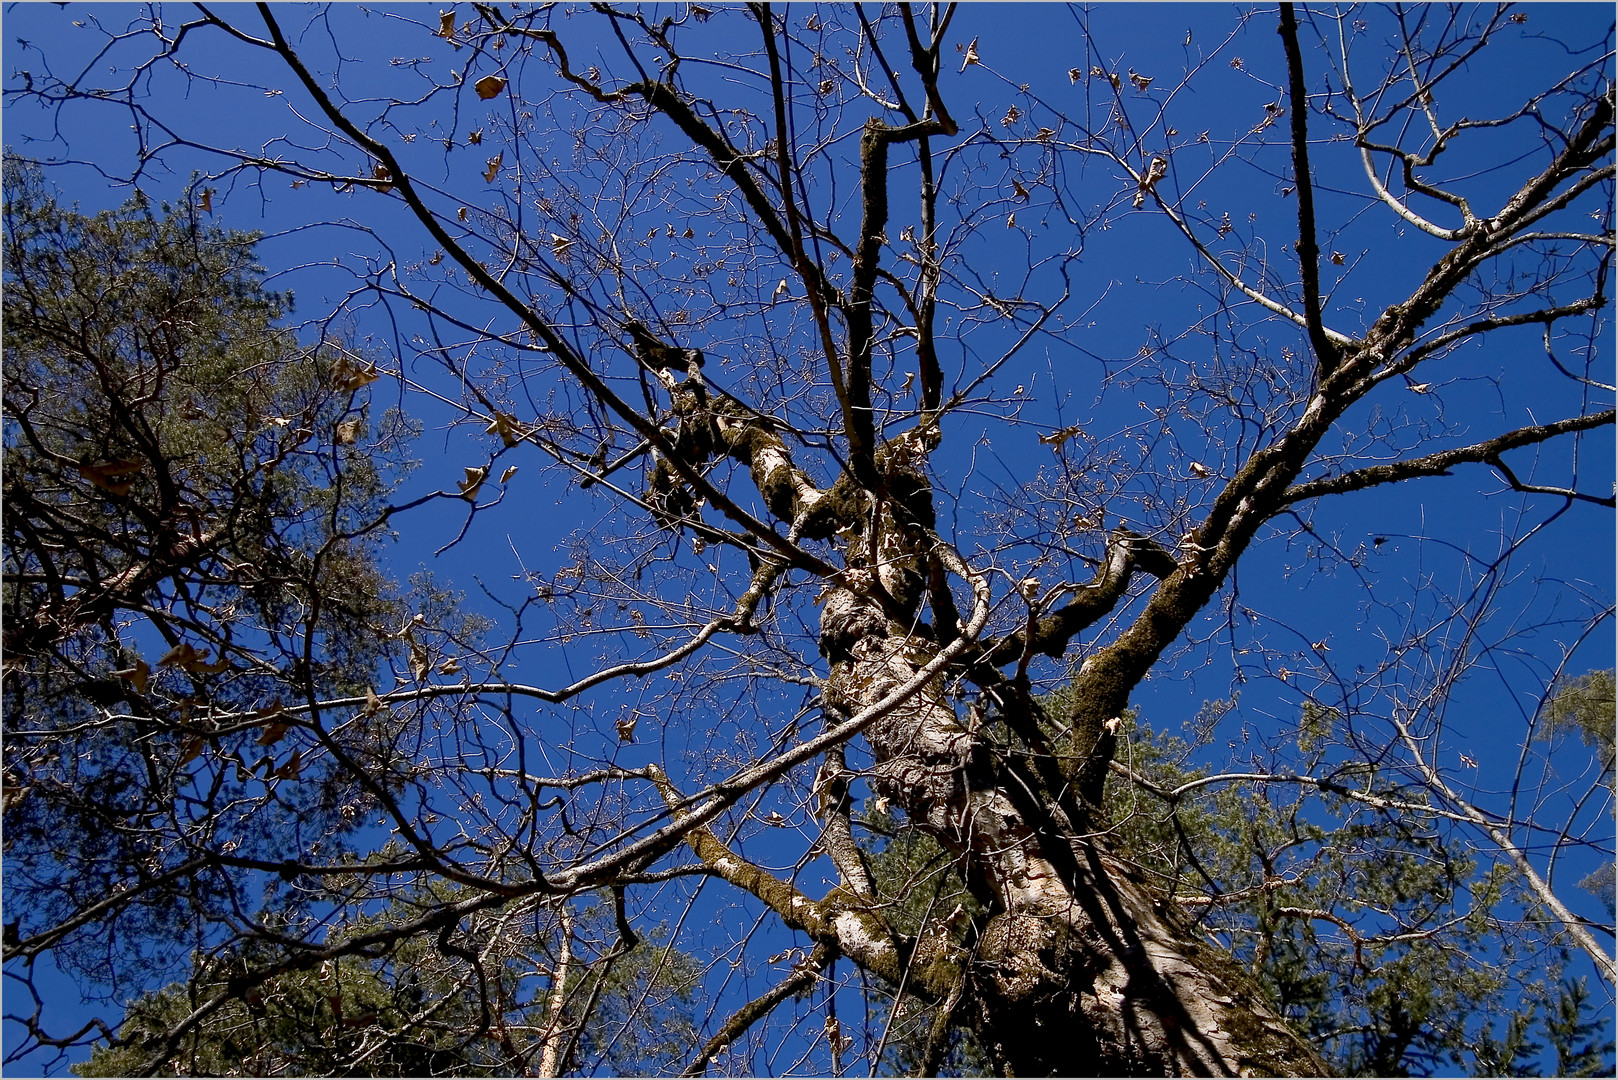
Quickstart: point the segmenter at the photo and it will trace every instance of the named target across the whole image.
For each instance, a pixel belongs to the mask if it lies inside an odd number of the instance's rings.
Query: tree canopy
[[[1610,1071],[1615,797],[1612,670],[1614,30],[1610,12],[1565,7],[1171,9],[1149,21],[1127,8],[560,6],[511,3],[420,13],[343,7],[36,10],[8,54],[5,237],[4,877],[7,1059],[89,1074],[937,1073],[1295,1075]],[[56,190],[105,198],[86,175],[134,189],[119,209],[70,209]],[[105,1010],[63,1008],[50,988],[62,977]]]

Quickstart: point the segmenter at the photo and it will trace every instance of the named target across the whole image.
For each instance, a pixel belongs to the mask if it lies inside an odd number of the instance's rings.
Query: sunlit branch
[[[540,318],[450,236],[416,190],[410,176],[387,146],[365,134],[339,109],[284,38],[269,6],[260,4],[259,11],[271,31],[276,50],[331,121],[388,168],[396,188],[420,222],[473,279],[522,319],[527,327],[542,339],[566,370],[663,453],[685,481],[749,533],[786,556],[790,563],[828,577],[837,573],[834,567],[798,547],[739,507],[726,493],[718,489],[701,470],[695,469],[674,452],[658,425],[615,393],[547,322]],[[663,93],[671,97],[673,92],[663,87]]]
[[[895,984],[902,978],[903,959],[898,942],[878,914],[846,903],[851,896],[834,891],[825,899],[817,902],[790,884],[741,857],[703,825],[687,830],[684,842],[717,874],[769,906],[786,925],[805,932],[819,944],[832,949]],[[683,816],[677,807],[690,800],[683,799],[660,769],[650,775],[678,822]]]
[[[890,693],[815,737],[775,757],[745,768],[685,799],[692,808],[677,820],[636,841],[555,874],[553,879],[566,888],[590,888],[618,868],[667,851],[680,844],[687,829],[706,825],[751,791],[824,752],[828,748],[848,740],[920,693],[936,676],[956,664],[977,640],[992,610],[987,576],[972,571],[947,549],[940,554],[949,569],[970,581],[974,595],[974,611],[958,637]]]
[[[1536,870],[1521,847],[1516,844],[1507,830],[1468,800],[1455,792],[1428,758],[1419,739],[1411,732],[1408,725],[1394,715],[1391,720],[1427,786],[1456,808],[1466,820],[1480,830],[1495,844],[1522,876],[1536,897],[1595,964],[1609,984],[1618,982],[1618,961],[1595,940],[1584,921],[1570,911]]]
[[[1518,490],[1539,490],[1609,506],[1614,506],[1613,498],[1586,495],[1562,489],[1523,488],[1508,471],[1498,456],[1505,451],[1546,441],[1558,435],[1589,430],[1614,423],[1615,411],[1610,409],[1602,412],[1519,429],[1486,441],[1405,461],[1369,467],[1293,485],[1286,493],[1286,502],[1293,503],[1323,496],[1361,490],[1373,486],[1421,477],[1446,475],[1453,466],[1469,463],[1485,463],[1496,466]]]
[[[1196,235],[1184,218],[1158,191],[1155,183],[1147,184],[1144,177],[1119,155],[1111,151],[1083,145],[1072,145],[1072,149],[1105,156],[1123,168],[1150,196],[1171,222],[1192,245],[1205,262],[1231,285],[1249,299],[1275,314],[1287,319],[1307,331],[1309,327],[1308,318],[1246,283],[1240,276],[1226,266]],[[1351,344],[1355,339],[1322,325],[1322,334],[1332,345],[1343,346]]]
[[[735,1011],[692,1060],[680,1075],[686,1077],[699,1077],[705,1074],[708,1064],[745,1033],[754,1024],[766,1016],[783,1001],[812,987],[822,971],[836,954],[834,948],[818,943],[807,959],[796,967],[790,975],[766,992]]]
[[[1316,232],[1313,184],[1308,155],[1308,98],[1293,3],[1282,3],[1280,10],[1280,31],[1287,59],[1294,174],[1298,204],[1299,239],[1296,246],[1302,280],[1305,324],[1318,361],[1324,372],[1329,373],[1337,364],[1337,348],[1325,330],[1322,317],[1319,272],[1320,254]]]

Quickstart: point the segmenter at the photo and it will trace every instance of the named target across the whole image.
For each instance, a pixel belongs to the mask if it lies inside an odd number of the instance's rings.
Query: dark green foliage
[[[1603,764],[1608,770],[1612,770],[1615,747],[1615,691],[1614,669],[1590,671],[1582,676],[1562,681],[1556,686],[1544,712],[1547,737],[1566,731],[1578,730],[1585,744],[1598,749]]]
[[[647,1074],[660,1062],[689,1056],[696,1042],[694,1003],[701,970],[690,957],[651,942],[615,950],[611,901],[585,904],[563,924],[553,907],[477,922],[464,940],[447,952],[431,935],[407,938],[384,957],[367,959],[352,955],[284,973],[244,994],[232,990],[230,976],[275,959],[262,951],[194,958],[195,978],[140,997],[129,1009],[115,1045],[101,1043],[75,1073],[84,1076],[130,1076],[164,1048],[163,1035],[199,1005],[224,991],[227,1000],[170,1052],[160,1075],[502,1076],[534,1074],[550,1042],[555,1061],[617,1075]],[[455,893],[398,902],[379,918],[359,919],[333,936],[336,942],[411,918],[413,905],[458,898]],[[566,972],[562,1011],[554,1010],[557,972]],[[561,936],[569,934],[568,960],[562,960]]]
[[[7,906],[21,942],[57,949],[57,964],[107,986],[172,968],[205,924],[258,902],[230,866],[198,863],[209,850],[279,858],[288,835],[325,832],[329,852],[347,829],[332,751],[375,756],[396,733],[380,722],[325,744],[273,722],[281,705],[365,690],[378,666],[401,651],[393,635],[404,604],[377,564],[387,492],[404,469],[408,430],[392,415],[370,417],[369,366],[336,342],[301,343],[285,325],[292,298],[264,287],[253,236],[204,225],[191,209],[156,211],[139,195],[118,210],[87,217],[59,206],[34,169],[9,159],[5,171],[4,560],[4,761]],[[93,932],[30,940],[43,927],[68,925],[86,898],[126,897]]]
[[[1512,983],[1507,974],[1537,962],[1497,932],[1496,907],[1509,896],[1513,875],[1501,866],[1481,869],[1466,849],[1452,846],[1438,820],[1406,812],[1394,818],[1338,796],[1320,800],[1295,785],[1212,784],[1187,793],[1172,810],[1161,799],[1116,777],[1107,796],[1125,847],[1181,911],[1196,918],[1257,973],[1279,1010],[1316,1042],[1338,1073],[1371,1076],[1428,1075],[1466,1066],[1481,1075],[1519,1074],[1537,1061],[1535,988]],[[1544,1018],[1545,1038],[1565,1063],[1602,1060],[1599,1018],[1591,1018],[1587,998],[1566,988]],[[1121,760],[1167,791],[1209,774],[1186,763],[1190,744],[1138,725]],[[1299,750],[1323,764],[1319,750],[1334,722],[1333,714],[1317,708],[1300,719]],[[1353,789],[1396,795],[1396,789],[1365,767],[1338,773]],[[1514,988],[1525,992],[1527,1004],[1511,1009]]]
[[[1562,981],[1556,999],[1548,1003],[1545,1026],[1548,1039],[1557,1056],[1556,1074],[1565,1077],[1608,1076],[1612,1074],[1614,1041],[1604,1037],[1608,1030],[1608,1018],[1598,1013],[1590,1015],[1591,1001],[1585,978],[1580,978]]]
[[[960,877],[958,864],[935,839],[889,815],[885,809],[872,814],[867,823],[882,845],[869,858],[872,883],[894,931],[917,940],[917,963],[963,963],[987,913]],[[962,1009],[940,1034],[942,1045],[930,1046],[939,1009],[909,997],[902,999],[896,1016],[890,1007],[882,1011],[882,1022],[889,1025],[882,1071],[894,1075],[916,1075],[925,1063],[938,1075],[983,1075],[989,1062],[975,1040]]]

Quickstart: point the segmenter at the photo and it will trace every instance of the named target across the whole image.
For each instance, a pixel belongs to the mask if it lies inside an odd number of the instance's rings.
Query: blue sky
[[[1235,606],[1259,612],[1241,632],[1222,631],[1228,614],[1214,605],[1185,648],[1139,689],[1134,704],[1157,728],[1177,729],[1208,700],[1243,695],[1206,753],[1212,765],[1252,763],[1247,733],[1280,738],[1307,697],[1332,695],[1300,667],[1323,641],[1340,672],[1385,663],[1384,636],[1488,582],[1486,567],[1504,541],[1547,522],[1541,544],[1511,565],[1512,583],[1491,619],[1500,646],[1450,698],[1440,732],[1445,754],[1484,762],[1474,781],[1482,789],[1509,787],[1534,687],[1562,658],[1592,609],[1613,603],[1612,514],[1587,506],[1556,516],[1554,500],[1512,494],[1488,468],[1471,465],[1453,475],[1323,502],[1305,532],[1259,545],[1237,572]],[[1186,482],[1188,462],[1233,466],[1230,431],[1208,432],[1190,415],[1153,420],[1168,391],[1134,378],[1142,348],[1174,374],[1306,353],[1301,331],[1242,312],[1233,320],[1180,234],[1153,208],[1130,211],[1113,163],[1073,156],[1024,208],[999,175],[948,175],[1005,203],[963,243],[986,291],[1007,297],[1056,282],[1053,262],[1024,280],[1023,270],[1058,251],[1073,251],[1071,332],[1060,342],[1034,340],[991,377],[986,406],[953,422],[938,460],[946,517],[968,537],[981,528],[984,501],[1016,504],[1037,475],[1056,480],[1062,461],[1035,434],[1080,424],[1097,448],[1144,446],[1146,461]],[[1128,102],[1140,162],[1169,151],[1169,184],[1185,211],[1229,214],[1231,256],[1268,280],[1295,282],[1296,214],[1282,124],[1254,134],[1284,95],[1284,65],[1271,11],[1251,15],[1223,5],[1113,5],[1088,12],[1089,45],[1077,14],[1059,5],[966,5],[951,34],[982,57],[948,84],[962,129],[1005,133],[1013,104],[1028,117],[1102,115],[1109,93],[1084,72],[1094,64],[1152,80]],[[220,157],[177,146],[137,182],[155,200],[197,199],[206,187],[217,222],[267,234],[261,250],[275,287],[294,289],[304,319],[346,304],[346,326],[423,385],[455,399],[455,388],[421,356],[425,324],[406,306],[354,295],[366,269],[391,260],[406,272],[432,259],[436,246],[394,199],[371,191],[292,187],[285,176],[209,178],[228,164]],[[446,157],[434,139],[514,122],[463,94],[453,116],[440,103],[393,108],[467,60],[417,23],[435,21],[427,8],[337,8],[323,21],[289,10],[282,17],[323,63],[342,42],[341,88],[365,117],[396,120],[395,150],[449,201],[497,200],[503,181],[479,181],[486,154],[464,145]],[[462,543],[435,557],[463,525],[465,504],[446,499],[401,517],[389,561],[401,576],[423,565],[477,599],[474,579],[516,595],[522,570],[565,566],[569,537],[616,528],[623,519],[609,498],[523,460],[500,508],[477,516]],[[1343,422],[1366,461],[1418,433],[1452,446],[1567,410],[1569,386],[1550,377],[1535,330],[1523,327],[1422,369],[1433,393],[1390,383]],[[1411,289],[1445,246],[1399,220],[1371,196],[1351,145],[1322,141],[1314,151],[1328,326],[1356,335]],[[300,120],[311,106],[285,73],[213,30],[188,79],[160,66],[142,87],[142,101],[188,142],[339,161]],[[81,101],[54,115],[8,98],[4,140],[23,155],[73,162],[49,172],[65,199],[95,211],[124,201],[135,147],[127,113]],[[1613,48],[1609,5],[1532,5],[1504,68],[1481,59],[1465,80],[1467,116],[1511,110],[1525,95]],[[115,32],[134,14],[129,7],[18,5],[5,9],[6,88],[46,57],[59,74],[92,54],[96,21]],[[405,485],[407,498],[436,489],[488,451],[481,427],[428,394],[394,389],[382,396],[423,418],[422,467]],[[1522,181],[1515,157],[1533,153],[1536,136],[1521,125],[1450,151],[1443,173],[1481,207],[1495,205]],[[716,61],[689,74],[697,84],[757,94],[726,65],[726,48],[753,49],[717,18],[704,44]],[[546,685],[577,677],[588,661],[566,647],[525,652],[523,678]],[[1580,445],[1580,489],[1612,491],[1611,431]],[[1138,527],[1168,527],[1167,509],[1136,484],[1108,506]],[[964,338],[959,370],[976,371],[1015,335],[986,323]],[[1572,674],[1612,665],[1613,629],[1608,617],[1568,662]],[[1568,471],[1569,441],[1510,461],[1552,483]],[[709,347],[726,378],[745,379],[745,358],[726,353],[729,332],[717,323]],[[616,699],[602,698],[571,718],[609,740]],[[579,26],[574,64],[610,55],[611,41]],[[847,179],[812,193],[837,213],[853,213],[855,193]],[[805,332],[801,309],[756,320],[790,342]],[[1194,519],[1218,489],[1182,483],[1174,496]],[[1378,73],[1380,21],[1358,49],[1361,79]],[[510,328],[486,299],[463,304],[468,322]],[[670,732],[674,746],[703,751],[705,736]],[[1611,383],[1611,333],[1601,325],[1604,380]],[[1567,899],[1594,918],[1600,905],[1568,888]],[[892,236],[915,208],[896,195]],[[94,61],[102,67],[140,50],[136,41]],[[1307,27],[1303,44],[1317,62],[1324,43]],[[1570,858],[1568,874],[1588,872],[1589,858]],[[1065,215],[1091,223],[1075,240]]]

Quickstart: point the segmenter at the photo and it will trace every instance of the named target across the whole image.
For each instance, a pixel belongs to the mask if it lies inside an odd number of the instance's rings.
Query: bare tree
[[[295,662],[254,683],[251,664],[145,685],[53,724],[7,725],[7,785],[43,790],[77,737],[138,745],[167,794],[133,824],[150,854],[103,898],[22,913],[4,948],[12,971],[158,906],[174,924],[142,927],[197,950],[187,1003],[148,1028],[134,1068],[178,1070],[196,1030],[346,958],[383,959],[421,942],[475,1004],[452,1017],[431,1001],[357,1024],[330,1059],[358,1069],[385,1044],[429,1030],[501,1071],[556,1074],[621,1049],[634,1024],[598,1023],[634,963],[643,1008],[677,955],[648,926],[700,918],[702,890],[727,889],[803,942],[771,986],[682,1045],[635,1052],[665,1068],[756,1070],[747,1048],[805,1054],[815,1071],[879,1065],[885,1036],[836,1017],[750,1042],[780,1007],[853,969],[872,998],[930,1010],[919,1067],[935,1068],[951,1023],[967,1024],[995,1070],[1020,1074],[1320,1074],[1326,1063],[1196,918],[1215,908],[1124,849],[1110,776],[1170,811],[1186,798],[1115,758],[1143,680],[1216,658],[1328,726],[1331,754],[1286,758],[1293,718],[1269,733],[1264,761],[1194,782],[1298,787],[1394,817],[1455,822],[1495,844],[1609,981],[1612,958],[1536,861],[1537,840],[1612,854],[1610,752],[1570,814],[1463,789],[1446,707],[1488,659],[1531,631],[1559,633],[1564,656],[1511,677],[1548,702],[1581,638],[1611,624],[1602,574],[1549,617],[1517,591],[1556,522],[1613,507],[1589,448],[1613,423],[1610,337],[1603,321],[1613,242],[1613,40],[1537,42],[1510,9],[1294,11],[1252,15],[1223,43],[1191,45],[1180,77],[1134,70],[1076,21],[1063,98],[961,32],[958,9],[589,8],[472,5],[425,26],[373,15],[425,54],[377,76],[349,63],[368,43],[344,14],[194,9],[103,30],[83,74],[46,55],[7,94],[53,109],[64,132],[81,109],[124,109],[139,141],[134,163],[92,162],[137,183],[170,163],[202,169],[187,197],[206,211],[290,186],[336,223],[353,291],[322,329],[394,319],[386,376],[403,407],[446,416],[465,474],[331,534],[370,536],[426,502],[464,511],[451,552],[522,525],[536,470],[590,514],[553,566],[512,532],[513,587],[480,580],[499,625],[457,625],[431,593],[371,628],[377,681],[342,691]],[[1464,520],[1429,522],[1414,549],[1457,552],[1460,584],[1380,579],[1351,515],[1391,485],[1463,485],[1514,518],[1486,543]],[[1170,244],[1201,307],[1164,302],[1136,356],[1099,356],[1086,344],[1094,321],[1130,317],[1079,262]],[[1239,577],[1241,567],[1357,583],[1354,646],[1312,638],[1309,606]],[[209,94],[275,111],[280,129],[250,149],[204,133],[195,104]],[[946,860],[898,884],[871,864],[893,818],[942,845]],[[235,611],[164,622],[153,588],[130,581],[123,617],[173,627],[174,646],[224,641]],[[331,625],[305,609],[235,632],[315,659]],[[1226,130],[1177,130],[1192,89],[1248,80]],[[1276,185],[1266,218],[1202,194],[1231,171]],[[82,626],[55,621],[60,640],[29,645],[7,685],[43,675]],[[1562,50],[1566,76],[1524,87],[1513,58],[1541,45]],[[907,928],[898,910],[950,872],[965,885]],[[742,1000],[724,967],[759,966],[743,941],[705,973],[725,1001]],[[243,769],[253,742],[295,754],[297,768]],[[1393,223],[1373,251],[1340,252],[1368,218]],[[129,669],[91,641],[84,670]],[[1524,710],[1523,760],[1534,757],[1538,707]],[[7,373],[7,424],[24,422]],[[210,49],[242,62],[208,74]],[[233,830],[197,827],[228,807]],[[1505,406],[1533,389],[1534,417]],[[252,587],[231,562],[221,586]]]

